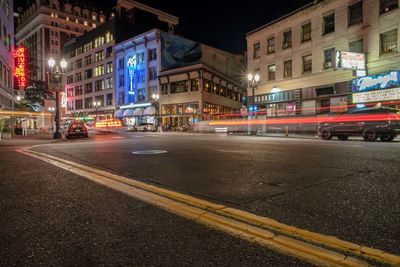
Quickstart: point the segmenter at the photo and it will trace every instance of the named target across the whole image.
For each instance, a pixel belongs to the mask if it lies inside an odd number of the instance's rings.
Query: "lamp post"
[[[49,107],[48,110],[51,114],[51,129],[53,134],[54,132],[54,125],[53,121],[54,121],[53,115],[55,111],[55,108],[53,107]]]
[[[157,94],[153,93],[152,95],[153,103],[154,101],[155,111],[155,116],[157,125],[157,127],[159,123],[158,118],[158,113],[159,105],[158,101],[160,97],[159,94]]]
[[[247,75],[248,83],[248,84],[252,91],[252,104],[250,107],[248,102],[248,119],[250,123],[252,116],[250,109],[253,113],[254,115],[255,107],[255,91],[257,87],[258,83],[260,79],[260,75],[257,73],[250,73]],[[251,132],[251,125],[249,125],[248,129],[248,133],[250,136]]]
[[[95,106],[96,116],[96,123],[98,120],[98,107],[102,106],[101,105],[101,102],[99,101],[94,101],[93,104],[94,108]]]
[[[49,58],[48,61],[48,65],[50,68],[49,83],[53,86],[55,87],[53,89],[56,93],[56,100],[55,117],[54,119],[56,123],[56,129],[53,136],[54,139],[62,139],[62,135],[60,131],[60,106],[59,93],[62,89],[63,91],[62,84],[62,76],[67,66],[67,63],[65,59],[63,59],[57,64],[56,60],[53,58]]]

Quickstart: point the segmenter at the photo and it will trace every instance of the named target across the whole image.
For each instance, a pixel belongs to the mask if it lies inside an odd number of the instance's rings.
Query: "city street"
[[[355,140],[344,142],[313,139],[235,136],[225,135],[165,133],[126,133],[90,136],[88,140],[80,139],[36,146],[23,153],[15,151],[29,146],[1,146],[0,162],[2,173],[0,184],[0,225],[0,265],[113,265],[226,266],[308,266],[310,261],[283,249],[282,253],[233,234],[212,224],[196,222],[165,204],[152,204],[151,200],[130,194],[110,183],[90,181],[91,177],[86,173],[103,171],[154,186],[160,193],[164,189],[221,205],[278,221],[284,224],[386,252],[400,255],[400,230],[398,226],[400,215],[400,144],[397,138],[393,143],[371,143]],[[363,261],[376,265],[393,264],[359,257]],[[84,173],[81,166],[75,171],[75,162],[88,167]],[[57,163],[58,158],[66,161]],[[62,164],[70,164],[70,169]],[[174,200],[174,195],[167,198]]]

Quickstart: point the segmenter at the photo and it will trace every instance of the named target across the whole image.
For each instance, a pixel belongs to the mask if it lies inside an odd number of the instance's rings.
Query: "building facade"
[[[0,8],[0,34],[1,38],[0,43],[0,109],[12,109],[13,88],[14,56],[14,28],[13,5],[13,0],[5,0],[1,1]]]
[[[397,0],[361,0],[354,1],[328,0],[314,2],[287,15],[263,26],[247,34],[248,71],[259,73],[261,78],[255,94],[255,104],[262,110],[266,111],[267,116],[311,115],[336,112],[346,112],[349,104],[354,104],[352,98],[352,80],[356,78],[356,71],[350,69],[336,68],[337,51],[344,51],[358,53],[363,53],[366,61],[366,71],[358,75],[364,76],[384,73],[399,69],[400,57],[398,51],[399,33],[399,9]],[[391,106],[400,107],[394,102]]]
[[[115,17],[104,24],[80,37],[70,41],[66,47],[68,57],[69,69],[66,74],[67,116],[87,116],[96,117],[100,120],[114,118],[116,108],[127,103],[142,103],[148,99],[148,89],[152,92],[157,90],[157,82],[156,78],[158,74],[157,61],[157,43],[156,30],[150,29],[159,28],[174,33],[174,28],[179,22],[178,18],[134,1],[122,0],[117,3]],[[131,79],[125,71],[128,63],[135,66],[134,80],[127,82]],[[127,93],[133,91],[133,87],[126,89],[125,85],[131,85],[135,83],[135,95]],[[128,61],[135,54],[135,63]],[[147,76],[148,70],[151,75]]]
[[[80,36],[106,22],[106,17],[103,13],[78,6],[72,6],[68,1],[50,0],[35,0],[24,12],[19,14],[16,30],[16,38],[17,46],[21,45],[27,48],[28,75],[29,79],[47,81],[48,66],[47,61],[50,57],[60,59],[64,56],[63,51],[64,45],[70,40],[76,37]]]
[[[200,44],[201,57],[196,64],[169,69],[165,69],[161,72],[159,77],[160,85],[160,113],[163,125],[168,125],[172,127],[184,127],[200,121],[215,119],[219,115],[239,113],[242,107],[246,94],[242,81],[244,62],[243,56],[231,54],[202,44]]]

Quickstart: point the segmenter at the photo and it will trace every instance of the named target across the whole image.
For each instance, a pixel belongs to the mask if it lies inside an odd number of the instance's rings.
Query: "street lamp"
[[[252,104],[250,107],[248,102],[248,112],[249,116],[248,119],[250,122],[252,115],[250,112],[250,108],[253,113],[254,115],[255,107],[255,91],[260,80],[260,76],[258,73],[252,74],[254,73],[249,73],[247,76],[247,77],[249,84],[250,89],[251,87],[252,93]],[[248,133],[249,134],[251,133],[251,129],[249,126]]]
[[[60,105],[59,94],[60,90],[63,90],[62,83],[62,76],[67,66],[67,62],[64,58],[59,62],[59,66],[54,58],[49,58],[48,61],[48,65],[50,68],[49,83],[51,83],[54,87],[53,89],[56,93],[56,100],[55,117],[54,119],[56,123],[56,130],[54,133],[53,138],[56,139],[62,139],[62,135],[60,131]]]
[[[98,121],[98,107],[102,106],[101,105],[101,102],[99,101],[94,101],[93,104],[94,108],[95,106],[96,116],[96,121]]]
[[[161,95],[154,93],[152,95],[153,103],[154,101],[155,111],[156,125],[159,126],[158,115],[159,104],[158,101],[160,97],[160,96]]]
[[[54,126],[53,122],[54,118],[53,120],[53,115],[55,111],[55,108],[53,107],[49,107],[48,110],[51,114],[51,129],[53,134],[54,132]]]

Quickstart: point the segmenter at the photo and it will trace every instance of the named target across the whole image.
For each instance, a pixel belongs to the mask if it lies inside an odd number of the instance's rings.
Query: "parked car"
[[[400,132],[400,110],[382,107],[369,108],[359,109],[344,115],[339,115],[332,121],[327,120],[326,122],[321,123],[319,129],[320,137],[325,140],[329,140],[335,136],[340,140],[344,141],[347,140],[349,136],[362,136],[365,141],[373,142],[380,138],[381,141],[386,142],[392,141]]]
[[[80,122],[71,122],[68,126],[66,133],[65,131],[65,136],[68,140],[69,139],[73,137],[81,137],[88,138],[88,132],[86,127],[84,123]]]
[[[145,132],[150,131],[156,131],[156,126],[154,124],[150,123],[141,123],[140,125],[130,126],[125,127],[124,131],[127,132],[134,132],[141,131]]]

